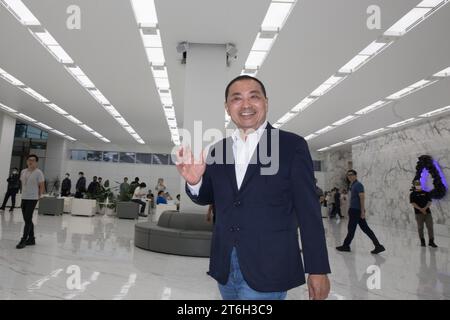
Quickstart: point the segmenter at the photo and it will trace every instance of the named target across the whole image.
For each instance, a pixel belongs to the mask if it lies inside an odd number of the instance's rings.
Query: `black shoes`
[[[17,244],[16,248],[19,249],[25,248],[26,246],[26,240],[22,239],[21,239],[19,243],[20,244]]]
[[[429,246],[434,247],[432,248],[437,248],[438,246],[434,243],[434,239],[430,239],[429,242]]]
[[[35,245],[35,238],[29,238],[26,240],[25,240],[22,238],[19,243],[20,244],[17,244],[16,248],[19,249],[25,248],[26,246],[31,245]]]
[[[35,238],[28,238],[25,243],[27,246],[31,245],[35,245]]]
[[[422,238],[420,239],[421,243],[421,246],[424,247],[426,246],[426,243],[424,238]]]
[[[336,247],[337,250],[343,252],[350,252],[351,250],[349,246],[341,245],[343,246],[340,246]]]
[[[382,252],[385,251],[385,247],[383,245],[380,245],[376,246],[374,250],[371,251],[372,254],[377,254]]]

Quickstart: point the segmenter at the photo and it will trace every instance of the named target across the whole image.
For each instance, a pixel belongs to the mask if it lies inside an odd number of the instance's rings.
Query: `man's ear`
[[[226,111],[228,115],[229,117],[230,115],[230,113],[227,105],[225,101],[224,106]]]

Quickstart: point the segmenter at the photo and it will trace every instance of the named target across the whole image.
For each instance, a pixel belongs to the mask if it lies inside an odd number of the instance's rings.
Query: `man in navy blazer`
[[[319,202],[316,195],[312,161],[306,141],[298,135],[273,128],[266,120],[268,101],[264,86],[258,79],[248,76],[239,76],[229,83],[225,92],[225,108],[238,129],[229,137],[215,144],[210,150],[206,159],[203,153],[197,161],[189,149],[181,147],[178,153],[177,168],[186,181],[186,191],[192,201],[200,205],[214,204],[216,219],[212,236],[209,275],[216,279],[223,299],[285,299],[287,290],[305,284],[305,273],[309,273],[308,286],[310,299],[324,299],[329,295],[330,285],[327,275],[330,271],[327,249]],[[303,261],[299,244],[298,226],[301,235]]]

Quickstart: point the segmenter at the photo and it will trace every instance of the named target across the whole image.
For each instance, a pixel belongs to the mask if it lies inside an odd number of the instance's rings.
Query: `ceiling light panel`
[[[167,67],[165,65],[165,59],[163,46],[161,36],[161,31],[158,27],[158,23],[157,14],[154,3],[154,0],[130,0],[131,4],[139,30],[147,58],[150,64],[155,83],[159,93],[162,106],[173,105],[173,100],[170,85]],[[171,131],[171,139],[175,144],[179,144],[179,140]],[[177,127],[174,108],[170,114],[173,118],[174,126]],[[166,120],[168,120],[168,116],[165,111]],[[139,142],[141,140],[135,139]]]
[[[284,25],[289,15],[294,3],[284,2],[278,2],[272,1],[269,7],[261,26],[263,30],[280,30]]]
[[[39,22],[21,0],[0,0],[0,4],[7,8],[20,22],[28,27],[28,31],[55,57],[57,61],[63,64],[65,68],[85,89],[89,91],[93,96],[102,106],[110,102],[97,90],[99,93],[94,95],[89,89],[95,88],[94,84],[82,70],[79,66],[75,65],[74,61],[64,49],[60,46],[56,40]],[[153,1],[141,0],[133,0],[134,4],[138,9],[139,15],[139,23],[145,26],[145,30],[149,30],[149,25],[154,25],[158,22],[152,14],[154,11],[154,5]],[[24,85],[12,79],[10,79],[14,85]],[[48,102],[48,100],[43,100],[39,96],[37,99],[43,102]],[[147,41],[155,42],[155,38],[152,38]],[[102,141],[110,141],[102,136]],[[142,34],[147,40],[147,34]],[[7,78],[9,77],[2,74],[2,77]],[[29,95],[34,95],[31,91]],[[160,35],[156,32],[155,36]]]
[[[413,118],[411,118],[409,119],[392,124],[386,127],[391,128],[397,128],[414,122],[418,120],[419,119]]]
[[[429,17],[446,4],[450,2],[449,0],[444,0],[440,1],[436,0],[423,0],[419,5],[404,16],[382,35],[384,36],[395,37],[400,36],[411,30],[415,26]],[[395,40],[395,38],[387,41],[385,37],[380,37],[379,39],[372,42],[348,62],[339,70],[339,74],[350,74],[355,72],[365,64],[392,44]],[[446,77],[450,76],[450,67],[434,75],[434,77]],[[330,91],[333,87],[323,90],[323,86],[320,91],[313,92],[319,97]],[[290,110],[302,110],[301,106],[296,106]]]
[[[445,112],[446,112],[450,111],[450,106],[445,106],[447,107],[440,108],[424,114],[420,115],[419,117],[423,118],[427,118],[441,114]]]

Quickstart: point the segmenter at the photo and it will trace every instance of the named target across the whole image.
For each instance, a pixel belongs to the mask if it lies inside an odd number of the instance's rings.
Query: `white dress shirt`
[[[249,163],[263,133],[267,125],[267,121],[265,121],[257,130],[247,135],[245,140],[242,139],[239,129],[236,129],[233,133],[231,137],[233,141],[233,146],[232,146],[235,164],[235,172],[237,184],[238,189],[240,189],[242,183]],[[191,194],[195,196],[199,194],[199,191],[202,184],[202,178],[200,182],[194,185],[187,184]]]

